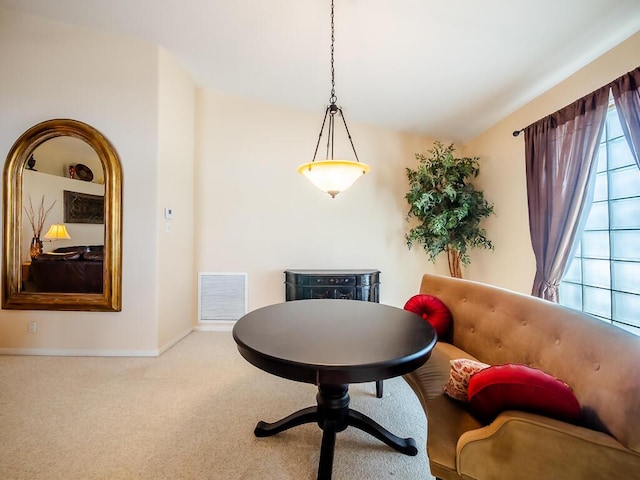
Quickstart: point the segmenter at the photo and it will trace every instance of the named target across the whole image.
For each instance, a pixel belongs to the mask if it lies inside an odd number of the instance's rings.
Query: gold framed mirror
[[[121,311],[122,191],[122,169],[118,154],[107,138],[90,125],[72,119],[52,119],[35,125],[20,136],[10,150],[5,163],[3,175],[3,279],[2,308],[7,309],[100,311]],[[44,253],[40,235],[44,235],[52,244],[60,238],[72,246],[58,248],[48,245],[48,251]],[[53,167],[54,162],[65,162],[72,164]],[[85,193],[92,182],[93,193]],[[87,160],[78,163],[74,155]]]

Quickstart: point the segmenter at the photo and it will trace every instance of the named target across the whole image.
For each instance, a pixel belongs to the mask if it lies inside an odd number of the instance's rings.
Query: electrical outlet
[[[37,331],[37,322],[35,321],[30,321],[28,324],[28,332],[31,333],[36,333]]]

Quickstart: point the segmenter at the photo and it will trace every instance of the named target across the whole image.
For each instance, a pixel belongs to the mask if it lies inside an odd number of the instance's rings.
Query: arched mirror
[[[4,169],[3,184],[3,309],[121,311],[122,175],[120,160],[113,146],[100,132],[85,123],[68,119],[54,119],[35,125],[18,138],[8,154]]]

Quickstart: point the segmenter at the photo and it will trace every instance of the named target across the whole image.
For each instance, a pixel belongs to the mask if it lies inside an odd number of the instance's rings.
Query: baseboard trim
[[[144,350],[113,350],[91,349],[64,349],[32,348],[0,348],[0,355],[46,356],[93,357],[157,357],[168,350],[194,330],[194,328],[190,327],[182,332],[164,345],[160,349]]]
[[[183,339],[193,331],[193,327],[189,327],[189,328],[185,330],[168,342],[158,350],[160,356],[161,355],[172,347]]]
[[[193,331],[226,331],[231,332],[236,322],[234,321],[215,321],[217,322],[206,323],[208,324],[200,323],[193,327]]]
[[[50,349],[28,348],[0,348],[0,355],[18,355],[41,356],[68,356],[72,357],[76,356],[95,357],[155,357],[159,356],[159,350],[110,350],[88,349]]]

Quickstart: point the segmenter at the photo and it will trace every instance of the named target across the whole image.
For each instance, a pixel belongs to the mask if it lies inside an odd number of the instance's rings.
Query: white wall
[[[481,175],[478,182],[479,188],[484,189],[486,197],[494,202],[496,214],[485,223],[490,238],[495,242],[495,251],[476,251],[472,256],[472,263],[468,270],[468,276],[481,281],[506,287],[526,293],[531,293],[535,269],[535,260],[531,246],[529,231],[525,171],[524,136],[513,137],[512,133],[558,110],[640,65],[640,34],[639,32],[555,87],[531,102],[465,145],[464,150],[466,155],[480,156],[481,160]]]
[[[0,147],[7,153],[15,139],[32,125],[49,118],[74,118],[95,126],[113,143],[121,158],[124,172],[123,309],[121,313],[0,311],[0,349],[36,349],[98,353],[153,353],[185,333],[195,320],[197,271],[245,271],[249,273],[250,309],[284,300],[283,270],[287,268],[379,268],[382,272],[381,301],[400,306],[417,290],[422,273],[434,269],[421,251],[407,251],[404,240],[406,210],[404,168],[414,163],[414,152],[424,151],[432,143],[424,138],[358,125],[349,125],[361,159],[372,166],[373,171],[335,200],[318,191],[294,170],[298,165],[311,159],[321,120],[323,105],[314,116],[200,90],[196,98],[193,83],[165,50],[132,39],[0,10],[0,61],[5,73],[0,80],[0,97],[6,113],[0,120]],[[38,320],[38,334],[27,334],[27,321]],[[164,206],[174,209],[172,221],[163,219]]]
[[[159,144],[157,209],[156,216],[161,219],[157,224],[158,250],[157,261],[158,327],[158,344],[162,346],[171,345],[173,341],[190,331],[196,316],[196,276],[194,272],[194,165],[195,133],[194,129],[195,115],[195,88],[192,81],[166,50],[160,49],[158,70],[159,86],[159,107],[158,140]],[[173,215],[171,219],[164,219],[164,208],[171,208]]]
[[[415,166],[414,154],[430,148],[431,142],[424,138],[357,124],[348,124],[360,160],[371,165],[371,172],[334,199],[318,190],[296,171],[297,166],[312,159],[325,107],[319,104],[317,114],[308,114],[215,92],[199,91],[197,102],[196,221],[197,270],[207,272],[249,272],[249,310],[284,300],[284,270],[290,268],[378,268],[381,272],[381,302],[402,307],[408,298],[417,292],[422,273],[435,269],[421,250],[408,251],[405,242],[407,204],[403,197],[408,188],[405,176],[405,166]]]
[[[159,47],[133,39],[14,13],[0,8],[0,104],[2,108],[0,119],[0,151],[6,155],[16,139],[32,125],[51,118],[73,118],[92,125],[104,134],[116,148],[123,166],[123,292],[122,313],[25,311],[0,310],[0,349],[37,349],[53,351],[123,354],[155,353],[158,348],[159,245],[158,232],[161,216],[158,202],[163,193],[159,189],[159,85]],[[27,322],[38,320],[38,334],[27,334]],[[191,191],[182,183],[178,183],[176,193]],[[172,255],[167,261],[177,264],[182,260]],[[175,303],[188,304],[192,299],[179,298]],[[191,315],[188,307],[184,316]]]

